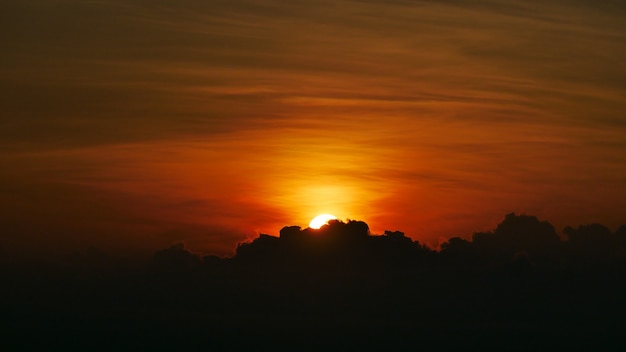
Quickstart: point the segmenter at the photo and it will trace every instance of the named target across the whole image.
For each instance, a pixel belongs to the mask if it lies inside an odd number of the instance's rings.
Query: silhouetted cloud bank
[[[121,350],[150,347],[175,350],[287,348],[293,350],[335,348],[383,349],[398,348],[438,350],[470,347],[513,350],[535,350],[581,348],[588,350],[613,350],[624,347],[623,324],[626,311],[626,226],[614,232],[599,223],[564,229],[565,238],[560,238],[552,225],[533,216],[510,214],[493,231],[474,234],[471,240],[451,237],[437,252],[395,230],[374,236],[365,222],[333,220],[319,230],[294,226],[283,227],[278,237],[262,234],[251,242],[238,244],[234,257],[200,256],[179,243],[155,253],[146,270],[125,271],[111,269],[110,257],[96,250],[74,255],[69,259],[84,270],[67,270],[50,276],[50,271],[16,269],[3,272],[9,295],[5,301],[10,337],[2,342],[9,347],[57,347],[87,349]]]

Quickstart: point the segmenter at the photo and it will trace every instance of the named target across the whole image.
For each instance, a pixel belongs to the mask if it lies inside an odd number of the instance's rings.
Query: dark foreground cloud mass
[[[24,349],[132,350],[137,349],[196,350],[281,349],[300,350],[373,349],[445,350],[471,347],[502,350],[618,350],[626,345],[623,335],[626,309],[626,226],[613,232],[599,223],[565,228],[566,238],[560,238],[550,222],[511,213],[493,231],[475,233],[471,241],[452,237],[436,251],[409,238],[399,231],[386,231],[381,235],[373,235],[363,221],[333,221],[318,230],[293,226],[283,227],[279,237],[264,235],[238,246],[233,257],[202,256],[189,251],[180,243],[155,253],[147,266],[139,266],[130,259],[115,259],[94,248],[67,257],[64,266],[34,264],[17,267],[3,266],[3,319],[6,323],[2,343],[5,350]]]

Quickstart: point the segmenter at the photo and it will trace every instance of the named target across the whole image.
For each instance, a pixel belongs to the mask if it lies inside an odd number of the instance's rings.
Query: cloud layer
[[[0,27],[4,55],[0,59],[0,164],[0,211],[15,231],[6,246],[53,240],[144,244],[153,248],[164,245],[159,233],[175,233],[205,249],[223,252],[237,242],[260,231],[273,233],[285,223],[305,224],[316,214],[330,212],[342,218],[365,218],[376,232],[393,225],[406,230],[409,235],[432,244],[449,235],[467,235],[467,229],[490,228],[504,211],[524,211],[548,217],[560,225],[599,221],[614,227],[624,221],[626,160],[626,95],[626,19],[623,6],[616,3],[545,1],[279,1],[111,1],[37,0],[4,3]],[[209,240],[209,233],[219,233],[220,240]],[[86,235],[95,227],[100,234]]]

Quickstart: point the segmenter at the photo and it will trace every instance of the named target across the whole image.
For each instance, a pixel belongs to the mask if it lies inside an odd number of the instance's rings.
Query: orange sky
[[[196,251],[230,254],[236,243],[262,233],[277,234],[282,225],[305,225],[319,212],[367,222],[374,233],[397,229],[434,246],[451,235],[470,236],[472,232],[493,229],[508,211],[525,212],[553,222],[558,227],[598,221],[612,227],[626,223],[626,8],[619,3],[601,4],[591,1],[483,1],[475,2],[291,1],[145,1],[9,0],[0,21],[4,52],[0,60],[0,209],[4,226],[0,251],[22,255],[85,248],[157,250],[180,240]]]

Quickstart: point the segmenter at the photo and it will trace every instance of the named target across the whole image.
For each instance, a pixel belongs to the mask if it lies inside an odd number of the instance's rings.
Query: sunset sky
[[[626,2],[620,1],[564,0],[476,1],[328,0],[6,0],[0,6],[0,243],[0,255],[28,257],[95,246],[104,250],[156,250],[182,241],[193,251],[230,255],[237,243],[264,233],[275,234],[285,225],[305,226],[320,212],[367,222],[373,233],[399,229],[414,239],[435,246],[451,236],[470,237],[473,232],[493,229],[509,211],[530,214],[552,222],[559,232],[564,226],[600,222],[612,228],[626,223]]]

